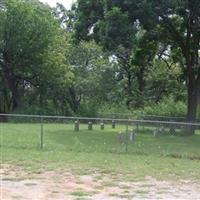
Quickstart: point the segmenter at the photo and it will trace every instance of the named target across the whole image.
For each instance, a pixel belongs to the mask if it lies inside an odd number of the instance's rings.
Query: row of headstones
[[[117,140],[121,143],[123,143],[129,140],[130,141],[134,141],[135,139],[136,133],[133,128],[128,134],[125,133],[120,131],[117,135]],[[74,131],[79,131],[79,121],[75,121],[74,124]],[[90,122],[88,122],[88,130],[93,130],[93,124],[90,120]],[[112,122],[112,129],[115,129],[116,123],[113,119]],[[102,121],[100,124],[100,129],[103,130],[104,130],[104,124]]]
[[[74,131],[79,131],[79,121],[75,121],[74,124]],[[93,124],[90,120],[90,122],[88,122],[88,130],[93,130]],[[100,124],[100,129],[103,130],[104,130],[104,124],[102,121]],[[115,129],[116,124],[114,120],[112,120],[112,128]]]
[[[166,132],[165,127],[161,126],[162,127],[155,129],[157,130],[154,130],[153,134],[156,138],[156,136],[160,136]],[[125,142],[123,141],[127,140],[125,133],[119,132],[117,136],[118,141],[121,142]],[[135,140],[135,136],[136,134],[134,130],[132,129],[128,136],[129,140],[128,138],[129,141],[133,141]],[[75,131],[79,131],[79,121],[75,121],[74,124],[74,129]],[[171,126],[169,130],[170,134],[175,134],[175,130],[176,131],[174,126]],[[88,130],[93,130],[93,124],[90,120],[88,123]],[[115,129],[116,124],[115,120],[112,120],[112,128]],[[100,129],[103,130],[104,130],[104,124],[102,121],[100,124]],[[184,129],[184,127],[180,128],[183,129]],[[137,128],[138,130],[138,125]]]

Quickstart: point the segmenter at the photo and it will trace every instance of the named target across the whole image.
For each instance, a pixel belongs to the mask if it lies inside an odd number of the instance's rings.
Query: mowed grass
[[[167,133],[159,137],[154,137],[152,128],[140,128],[137,134],[134,142],[128,142],[128,150],[126,153],[126,144],[120,143],[117,139],[117,133],[121,131],[125,132],[126,128],[124,125],[118,125],[115,129],[111,129],[111,125],[105,125],[105,130],[100,130],[100,125],[94,125],[92,132],[87,129],[87,125],[80,124],[80,132],[74,132],[73,124],[55,123],[47,123],[43,125],[44,133],[44,148],[40,150],[40,132],[41,128],[40,124],[28,123],[23,124],[17,123],[0,123],[0,141],[1,163],[18,165],[29,171],[64,169],[76,170],[80,173],[83,173],[89,169],[98,169],[108,173],[119,173],[124,174],[124,177],[129,178],[149,176],[154,176],[159,178],[168,177],[177,177],[194,179],[200,181],[200,134],[186,137],[180,136],[172,136]]]

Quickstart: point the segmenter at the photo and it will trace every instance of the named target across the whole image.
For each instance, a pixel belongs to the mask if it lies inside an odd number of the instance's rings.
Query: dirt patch
[[[89,170],[83,175],[78,175],[71,171],[65,171],[61,170],[31,174],[13,166],[7,165],[2,165],[0,171],[1,178],[0,187],[0,199],[5,200],[11,200],[15,199],[26,200],[77,200],[79,199],[86,200],[92,199],[99,200],[138,199],[200,199],[200,184],[189,180],[170,181],[168,180],[158,180],[152,177],[148,176],[141,180],[131,180],[133,181],[120,180],[120,175],[106,174],[99,170]]]

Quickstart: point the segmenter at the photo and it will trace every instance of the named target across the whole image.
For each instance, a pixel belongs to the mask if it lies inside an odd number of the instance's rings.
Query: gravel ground
[[[138,199],[178,199],[182,200],[185,199],[200,200],[200,184],[191,180],[182,180],[176,181],[162,180],[158,180],[150,176],[148,176],[141,180],[125,181],[120,181],[120,174],[110,175],[94,169],[90,170],[83,175],[74,174],[73,172],[60,170],[45,172],[41,172],[33,174],[25,172],[16,167],[8,165],[2,165],[0,172],[1,177],[0,188],[0,199],[5,200],[45,200],[87,200],[91,199],[98,200],[108,200],[131,199],[137,200]]]

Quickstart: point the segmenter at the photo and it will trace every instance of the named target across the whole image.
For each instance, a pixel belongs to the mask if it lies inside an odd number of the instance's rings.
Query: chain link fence
[[[135,113],[99,113],[99,116],[102,117],[107,117],[115,119],[117,118],[118,119],[122,118],[125,119],[130,119],[147,120],[160,121],[164,121],[181,122],[186,122],[186,117],[178,117],[166,116],[152,115],[148,115],[143,112],[139,112]],[[200,123],[200,119],[196,119],[196,121],[194,122]]]
[[[125,119],[101,118],[74,117],[54,116],[27,115],[13,114],[0,114],[0,134],[1,138],[0,145],[1,147],[12,148],[31,149],[56,150],[83,152],[97,152],[101,153],[105,152],[112,153],[128,153],[147,154],[151,152],[162,154],[173,154],[173,147],[178,147],[175,149],[178,149],[180,145],[180,150],[183,155],[187,155],[187,146],[182,149],[183,144],[182,141],[184,137],[179,137],[188,134],[188,132],[194,131],[196,135],[200,135],[200,123],[193,123],[151,120]]]

